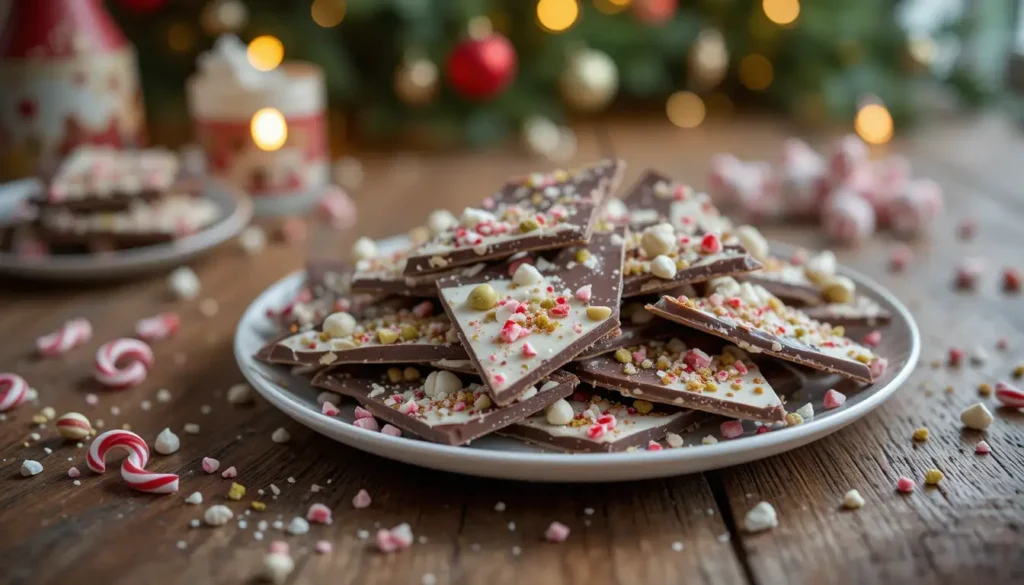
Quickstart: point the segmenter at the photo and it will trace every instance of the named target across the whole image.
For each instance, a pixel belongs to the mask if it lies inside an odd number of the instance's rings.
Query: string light
[[[550,32],[561,32],[566,30],[572,26],[576,21],[579,15],[579,6],[577,0],[538,0],[536,8],[537,18],[542,28]]]
[[[801,9],[799,0],[763,0],[762,5],[763,10],[767,18],[774,23],[780,25],[788,25],[794,22],[798,17]]]
[[[893,120],[888,110],[882,104],[872,103],[860,107],[854,122],[854,127],[857,134],[866,142],[877,145],[884,144],[890,141],[893,135]]]
[[[193,47],[195,40],[195,36],[192,29],[184,23],[178,22],[170,25],[167,32],[168,38],[168,45],[173,51],[180,52],[185,52]]]
[[[269,71],[274,69],[283,61],[284,49],[282,42],[272,35],[262,35],[252,40],[249,44],[247,50],[247,60],[256,69],[262,71]]]
[[[253,140],[257,147],[265,151],[272,152],[280,149],[287,142],[288,132],[287,123],[281,112],[274,108],[262,108],[254,114],[251,120],[250,129]]]
[[[601,13],[610,15],[618,13],[624,10],[629,6],[631,0],[594,0],[594,6]]]
[[[676,126],[682,128],[694,128],[700,125],[705,117],[705,106],[703,100],[693,92],[685,91],[677,91],[668,98],[666,105],[666,112],[669,119]]]
[[[314,0],[311,9],[311,15],[314,22],[318,25],[324,28],[330,28],[339,25],[342,21],[346,13],[346,4],[345,0]]]
[[[751,54],[744,57],[741,61],[739,67],[739,78],[741,83],[749,89],[756,91],[760,91],[769,87],[773,79],[773,66],[767,58],[759,54]]]

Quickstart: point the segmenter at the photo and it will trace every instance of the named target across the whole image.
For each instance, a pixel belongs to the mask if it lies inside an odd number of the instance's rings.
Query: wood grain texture
[[[598,583],[743,583],[747,581],[731,545],[718,539],[728,531],[703,476],[617,485],[538,485],[467,478],[395,463],[358,452],[303,429],[261,401],[244,407],[227,404],[226,389],[243,380],[235,365],[231,346],[234,327],[250,301],[271,283],[301,266],[307,249],[314,256],[343,257],[357,235],[386,236],[412,229],[432,209],[443,205],[457,212],[494,191],[507,177],[535,170],[539,161],[513,152],[411,157],[364,157],[365,186],[352,193],[360,207],[359,230],[341,234],[314,225],[307,246],[277,243],[253,258],[231,243],[193,265],[202,280],[202,299],[216,299],[220,310],[213,318],[200,315],[197,301],[177,303],[168,297],[163,274],[139,281],[87,287],[48,286],[4,280],[0,285],[0,329],[9,335],[0,345],[0,371],[18,371],[40,391],[40,404],[21,406],[0,425],[0,577],[5,585],[65,583],[178,583],[191,585],[254,582],[270,539],[290,542],[297,566],[289,584],[330,583],[348,584],[421,583],[428,572],[441,584],[585,582]],[[39,429],[29,421],[42,406],[81,412],[107,429],[127,424],[151,443],[165,426],[179,434],[182,450],[170,456],[153,455],[151,469],[181,473],[181,492],[163,497],[133,493],[123,485],[115,466],[101,477],[86,470],[84,449],[62,442],[51,425]],[[157,365],[140,387],[118,392],[103,390],[91,381],[92,355],[102,341],[131,334],[136,319],[169,310],[181,312],[184,324],[177,337],[154,344]],[[74,316],[87,316],[95,326],[93,341],[61,358],[42,361],[32,356],[33,340]],[[334,509],[334,522],[299,538],[271,528],[261,543],[253,535],[260,520],[285,522],[304,514],[312,502],[322,502]],[[374,531],[408,521],[420,541],[404,553],[383,556],[371,543]],[[249,490],[241,503],[224,500],[231,481],[201,471],[201,459],[208,456],[239,470],[235,480]],[[187,526],[215,503],[226,503],[235,511],[236,519],[220,529]],[[543,531],[555,519],[571,527],[573,536],[561,546],[543,542]],[[578,163],[602,155],[594,132],[580,129]],[[19,467],[25,458],[39,459],[46,469],[38,477],[20,478]],[[350,499],[363,487],[372,494],[372,507],[354,510]],[[289,445],[273,444],[270,434],[281,425],[292,433]],[[256,498],[269,504],[266,512],[244,515],[247,503]],[[333,554],[313,554],[313,543],[322,538],[333,542]],[[204,494],[202,506],[189,506],[182,501],[194,490]],[[83,472],[76,488],[65,473],[73,464]],[[173,399],[165,404],[155,399],[158,388],[170,389]],[[185,423],[199,423],[199,435],[182,432]],[[100,396],[96,407],[84,403],[89,391]],[[270,483],[283,490],[277,499],[270,498]],[[504,512],[494,511],[498,500],[507,504]],[[361,529],[371,533],[369,541],[358,538]]]

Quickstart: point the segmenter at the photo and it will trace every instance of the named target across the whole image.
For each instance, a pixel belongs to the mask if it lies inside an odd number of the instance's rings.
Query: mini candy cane
[[[61,355],[89,341],[92,335],[92,327],[89,321],[83,318],[75,318],[66,322],[54,332],[38,338],[36,342],[37,351],[42,355],[49,357]]]
[[[997,382],[995,386],[995,393],[998,400],[1002,405],[1013,408],[1024,408],[1024,391],[1021,390],[1004,382]]]
[[[874,210],[868,201],[850,190],[839,190],[832,195],[826,203],[822,211],[823,226],[828,237],[835,241],[849,244],[861,241],[874,233],[876,219]]]
[[[105,458],[110,449],[120,449],[127,452],[127,458],[123,461],[121,471],[122,477],[132,489],[146,493],[164,494],[177,492],[179,477],[174,474],[162,474],[146,472],[144,468],[149,462],[149,448],[143,439],[137,434],[123,430],[110,430],[96,437],[90,445],[87,457],[87,466],[96,473],[105,473]]]
[[[114,340],[103,345],[97,351],[95,362],[95,378],[101,383],[111,388],[120,389],[131,387],[143,381],[154,361],[154,357],[151,348],[143,341],[127,338],[122,338]],[[116,363],[123,358],[131,360],[125,368],[119,368]]]
[[[151,317],[140,319],[135,326],[135,332],[142,339],[146,341],[152,341],[165,339],[174,335],[180,327],[180,318],[178,314],[171,312],[166,312]]]
[[[0,373],[0,412],[5,412],[11,410],[27,400],[29,387],[27,383],[21,376],[11,373]]]
[[[901,237],[910,238],[916,237],[927,231],[930,226],[943,211],[943,197],[941,187],[934,181],[926,179],[918,179],[907,183],[903,191],[893,198],[887,212],[890,224],[895,234]]]

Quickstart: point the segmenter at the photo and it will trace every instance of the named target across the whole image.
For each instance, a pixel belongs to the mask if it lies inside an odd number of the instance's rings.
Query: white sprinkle
[[[152,405],[151,401],[147,400],[143,400],[140,404],[140,408],[144,411],[148,411],[150,410]]]
[[[503,501],[499,501],[494,505],[494,510],[498,512],[502,512],[506,510],[506,505]]]
[[[744,518],[744,527],[747,532],[757,532],[769,529],[778,526],[778,519],[776,511],[770,503],[762,501],[748,511]]]
[[[209,298],[201,300],[198,306],[200,314],[206,317],[214,317],[219,311],[219,305],[216,299]]]
[[[275,585],[282,585],[287,581],[288,577],[294,570],[294,561],[289,555],[280,553],[269,553],[263,557],[264,574],[264,578]]]
[[[195,435],[200,433],[200,426],[195,423],[186,423],[183,428],[185,433]]]
[[[717,536],[717,540],[721,543],[725,543],[730,541],[731,537],[729,533],[724,533]]]
[[[180,438],[172,432],[169,428],[166,428],[158,434],[154,443],[154,449],[159,453],[165,455],[169,455],[178,451],[180,447]]]
[[[288,431],[284,428],[280,427],[273,432],[271,437],[273,442],[281,444],[286,443],[291,439],[290,435]]]
[[[865,505],[865,501],[857,489],[850,489],[844,496],[842,502],[843,507],[849,509],[859,509]]]
[[[290,484],[295,484],[296,482],[295,478],[290,476],[289,476],[286,481]]]
[[[209,405],[204,405],[206,404],[200,406],[200,411],[202,415],[209,415],[212,411],[212,407]]]
[[[679,448],[683,446],[684,442],[681,436],[675,433],[668,433],[666,436],[666,441],[670,448]]]
[[[684,549],[684,545],[681,541],[677,541],[672,543],[671,547],[675,552],[679,552],[683,550]]]
[[[96,419],[93,424],[94,428],[100,429],[105,427],[105,421],[102,419]]]
[[[422,585],[436,585],[437,580],[435,576],[431,573],[423,574],[422,581]]]
[[[165,388],[160,388],[156,394],[156,398],[158,402],[165,403],[169,402],[172,398],[171,392]]]
[[[275,484],[271,484],[270,483],[269,488],[274,496],[276,496],[280,495],[281,491]]]
[[[29,438],[33,441],[38,441],[41,439],[41,435],[39,433],[33,432],[34,433],[30,433]]]
[[[584,526],[588,527],[591,526],[591,522],[590,519],[584,519],[583,522]]]
[[[309,523],[303,518],[296,516],[290,522],[287,528],[287,532],[293,535],[300,535],[307,534],[310,529]]]
[[[52,449],[48,447],[44,447],[44,452],[47,456],[48,455],[52,454],[53,450]]]
[[[20,472],[22,476],[27,477],[35,476],[43,471],[43,466],[38,461],[32,460],[24,460],[21,466]]]
[[[257,522],[257,530],[264,532],[268,529],[269,525],[269,523],[265,520],[261,520]]]
[[[516,527],[516,526],[515,522],[511,522],[511,520],[508,524],[508,527],[509,531],[515,531]]]
[[[594,515],[595,511],[593,507],[588,507],[583,509],[583,511],[585,515],[590,516]]]
[[[251,225],[241,232],[238,238],[239,244],[246,254],[253,255],[258,254],[264,250],[267,244],[267,236],[264,230],[259,226]]]
[[[189,526],[192,528],[198,528],[201,524],[200,520],[198,519],[194,519],[189,522]]]
[[[261,488],[257,490],[258,495],[262,496],[266,492]]]
[[[241,518],[238,522],[238,528],[243,530],[247,529],[248,525],[247,521]]]
[[[200,289],[200,282],[198,277],[194,271],[187,267],[183,266],[173,271],[168,278],[168,286],[175,297],[181,300],[191,300],[198,296]]]
[[[271,525],[274,529],[278,530],[282,530],[284,527],[284,522],[280,520],[275,520]]]
[[[258,531],[257,531],[255,532],[254,532],[253,536],[255,540],[260,541],[262,540],[264,536],[262,532]]]
[[[200,492],[194,492],[188,496],[185,501],[186,503],[196,505],[202,504],[203,498]]]
[[[76,479],[76,480],[73,481],[73,483],[75,486],[79,486],[81,485],[81,481]]]
[[[252,399],[252,389],[248,384],[240,383],[230,387],[227,392],[227,401],[231,404],[244,404],[250,402]]]
[[[358,530],[357,533],[357,537],[361,540],[366,540],[369,536],[369,531],[365,530]]]
[[[119,407],[115,405],[110,408],[110,414],[114,416],[118,416],[120,413],[120,409]]]
[[[179,550],[184,550],[187,548],[187,544],[184,540],[181,540],[177,541],[176,545]]]
[[[806,421],[812,419],[814,415],[813,403],[807,403],[795,411]]]
[[[84,447],[84,443],[80,442],[79,441],[76,445],[77,448],[82,448]]]
[[[521,547],[517,546],[513,546],[511,550],[511,551],[514,556],[518,556],[520,555],[522,551]]]
[[[215,505],[206,510],[204,516],[204,520],[207,525],[214,526],[222,526],[232,519],[233,515],[232,511],[227,506],[221,505]]]

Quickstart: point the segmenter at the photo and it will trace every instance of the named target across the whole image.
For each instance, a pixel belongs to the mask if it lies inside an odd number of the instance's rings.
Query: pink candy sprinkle
[[[71,467],[68,471],[68,477],[72,478],[76,478],[80,476],[80,471],[76,468],[78,467]]]
[[[86,404],[90,405],[94,405],[98,404],[99,400],[97,395],[92,393],[88,393],[90,394],[86,394],[85,399]]]
[[[460,400],[455,403],[452,408],[454,412],[461,412],[467,409],[467,405],[465,401]]]
[[[824,405],[825,409],[834,409],[843,405],[847,399],[846,395],[833,389],[829,389],[824,396]]]
[[[589,302],[592,297],[592,286],[588,284],[583,286],[576,290],[575,295],[577,299],[583,302]]]
[[[389,530],[385,529],[378,530],[376,537],[376,541],[378,548],[381,552],[388,553],[406,549],[412,544],[412,534],[407,524],[403,524]]]
[[[537,355],[537,350],[528,342],[524,342],[522,349],[522,353],[524,357],[533,357]]]
[[[997,400],[1003,405],[1012,408],[1024,408],[1024,392],[1019,389],[1004,382],[997,382],[994,389]]]
[[[353,507],[357,509],[364,509],[370,506],[372,502],[369,494],[365,489],[361,489],[353,498],[352,503]]]
[[[983,440],[978,442],[975,449],[975,453],[980,455],[984,455],[989,454],[991,451],[990,445],[985,441]]]
[[[912,250],[904,244],[898,244],[892,248],[890,256],[890,269],[895,272],[901,272],[912,262],[914,255]]]
[[[419,411],[419,405],[413,400],[411,399],[401,405],[398,410],[402,413],[407,415],[414,414]]]
[[[401,430],[394,426],[390,424],[385,424],[380,432],[383,434],[395,437],[401,437]]]
[[[1018,269],[1011,267],[1004,269],[1002,277],[1003,279],[1003,290],[1006,292],[1019,292],[1022,287],[1022,277],[1021,273]]]
[[[607,428],[602,424],[593,424],[588,429],[587,434],[590,439],[595,440],[602,438],[607,433]]]
[[[237,477],[237,471],[235,467],[231,466],[223,471],[221,475],[224,478],[233,478]]]
[[[872,379],[875,379],[883,375],[888,366],[888,360],[885,358],[877,358],[869,364],[869,373]]]
[[[290,551],[289,546],[287,542],[278,540],[278,541],[272,541],[269,547],[269,552],[272,554],[276,554],[289,555]]]
[[[314,547],[316,552],[320,554],[330,554],[333,550],[333,545],[330,541],[324,540],[320,540],[316,542]]]
[[[862,340],[863,344],[869,347],[877,347],[881,341],[882,337],[881,331],[877,330],[874,330],[866,334],[865,334]]]
[[[663,451],[663,446],[656,441],[650,440],[647,446],[647,451]]]
[[[901,493],[910,493],[914,491],[915,487],[915,482],[911,479],[904,476],[900,476],[898,480],[896,485],[896,489]]]
[[[207,473],[214,473],[219,468],[220,464],[218,460],[207,457],[204,457],[202,461],[202,469]]]
[[[693,369],[696,370],[700,368],[707,367],[711,364],[711,359],[709,355],[703,351],[697,348],[692,348],[684,355],[684,362]]]
[[[570,533],[570,528],[556,521],[551,523],[544,533],[545,539],[551,542],[560,543],[565,541],[568,537]]]
[[[307,511],[306,519],[311,522],[322,524],[332,524],[332,510],[322,503],[313,503]]]
[[[959,366],[965,356],[965,351],[959,348],[955,347],[951,347],[948,351],[948,362],[950,366]]]
[[[337,416],[340,412],[339,408],[329,401],[325,401],[322,406],[322,413],[323,415],[332,417]]]
[[[721,423],[720,428],[721,435],[726,439],[733,439],[742,436],[744,430],[741,422],[737,420],[729,421]]]
[[[375,418],[372,417],[368,418],[364,418],[355,420],[352,424],[357,427],[365,430],[375,432],[379,431],[379,424]]]
[[[357,420],[368,418],[372,418],[373,416],[371,412],[360,406],[356,406],[354,413],[354,417],[356,421]]]
[[[527,330],[514,321],[508,319],[505,323],[500,332],[499,337],[506,343],[511,343],[523,336],[527,333]]]
[[[771,429],[767,426],[763,425],[759,427],[758,427],[754,434],[762,434],[770,432]]]

